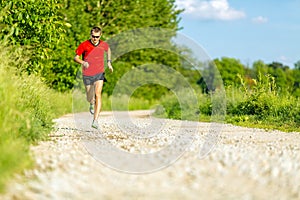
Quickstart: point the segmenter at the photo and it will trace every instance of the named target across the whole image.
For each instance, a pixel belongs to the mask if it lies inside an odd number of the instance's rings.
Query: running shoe
[[[94,104],[90,104],[89,110],[92,115],[94,114]]]
[[[99,129],[99,126],[97,120],[93,120],[92,124],[92,128]]]

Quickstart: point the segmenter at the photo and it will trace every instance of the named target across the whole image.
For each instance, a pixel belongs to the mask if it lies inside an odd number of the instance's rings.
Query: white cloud
[[[289,60],[285,55],[284,57],[283,55],[279,57],[279,60],[285,62],[287,62]]]
[[[252,17],[252,22],[257,24],[261,24],[266,23],[268,22],[268,18],[260,16],[257,17],[253,18]]]
[[[181,9],[185,9],[184,14],[200,19],[207,20],[232,20],[244,18],[246,15],[243,11],[239,11],[234,9],[235,8],[231,8],[227,0],[176,0],[176,5]]]

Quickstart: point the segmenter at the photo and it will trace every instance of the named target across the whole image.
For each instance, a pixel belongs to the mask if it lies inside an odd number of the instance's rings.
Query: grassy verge
[[[250,127],[254,127],[268,129],[275,129],[287,132],[295,131],[300,132],[300,99],[293,96],[287,92],[277,92],[280,91],[276,88],[275,79],[267,74],[265,77],[260,76],[257,80],[254,80],[254,85],[250,90],[242,81],[241,87],[237,88],[228,88],[228,97],[229,101],[227,107],[227,113],[228,113],[226,121],[238,125]],[[229,95],[231,94],[237,94],[235,95]]]
[[[226,87],[226,99],[222,99],[226,104],[226,115],[224,122],[246,127],[261,128],[270,130],[274,129],[292,133],[293,131],[300,132],[300,99],[292,96],[286,92],[278,92],[273,78],[269,76],[264,77],[254,81],[255,85],[251,88],[246,87],[243,81],[239,87]],[[209,121],[213,111],[212,98],[212,96],[217,94],[204,94],[198,93],[199,112],[199,121]],[[176,97],[169,96],[164,98],[161,104],[165,111],[164,111],[169,118],[180,119],[184,119],[181,115],[181,108]],[[196,111],[194,115],[198,114]]]
[[[0,191],[3,192],[6,183],[13,175],[13,174],[22,172],[26,168],[31,167],[33,163],[29,153],[29,146],[40,140],[47,138],[47,134],[51,131],[53,123],[51,120],[65,113],[71,112],[72,108],[71,105],[71,94],[64,94],[58,93],[46,87],[38,77],[21,74],[15,69],[22,66],[22,62],[18,61],[18,58],[22,57],[21,54],[11,55],[7,49],[0,45],[1,49],[0,60],[1,65],[0,70],[0,140]],[[7,62],[12,59],[15,62]]]

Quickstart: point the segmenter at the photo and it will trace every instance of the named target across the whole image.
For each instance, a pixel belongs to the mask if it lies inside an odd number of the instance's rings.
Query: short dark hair
[[[101,34],[102,30],[100,27],[94,27],[92,28],[90,33],[92,34],[92,32],[98,33],[99,31]]]

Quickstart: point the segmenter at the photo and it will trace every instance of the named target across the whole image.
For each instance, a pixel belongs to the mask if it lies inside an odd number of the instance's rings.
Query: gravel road
[[[59,199],[57,200],[72,199],[79,200],[88,199],[212,199],[300,199],[300,133],[285,133],[277,131],[265,131],[260,129],[244,128],[225,124],[217,129],[216,139],[208,147],[214,147],[208,155],[200,156],[211,129],[216,126],[210,123],[182,122],[177,120],[157,119],[152,118],[149,111],[136,111],[129,113],[135,126],[130,125],[126,116],[117,118],[112,112],[102,112],[100,117],[101,131],[95,131],[90,128],[91,118],[90,113],[82,113],[66,115],[56,120],[56,130],[51,135],[49,141],[44,141],[31,148],[35,159],[36,165],[34,169],[25,171],[23,176],[19,175],[8,184],[7,192],[0,196],[0,199],[28,200]],[[190,137],[180,140],[178,148],[173,149],[169,156],[164,155],[153,160],[152,165],[146,159],[137,165],[135,158],[151,153],[155,156],[158,151],[166,153],[165,147],[175,141],[178,128]],[[110,150],[105,141],[127,154],[110,154]],[[133,155],[129,162],[122,164],[127,155]],[[144,129],[144,135],[130,135],[133,131],[137,133]],[[112,162],[106,160],[110,155]],[[185,154],[181,154],[183,148]],[[176,152],[172,158],[172,152]],[[139,131],[134,130],[136,126]]]

